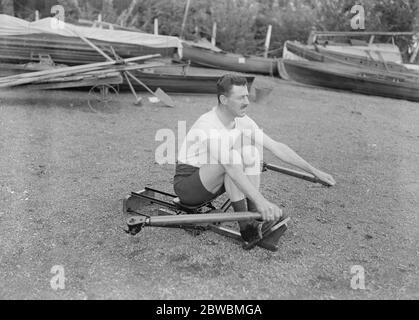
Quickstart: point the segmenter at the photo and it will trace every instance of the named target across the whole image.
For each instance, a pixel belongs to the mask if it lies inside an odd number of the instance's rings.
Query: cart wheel
[[[89,95],[88,104],[91,110],[95,112],[108,108],[111,104],[115,100],[119,93],[119,85],[114,86],[106,84],[98,85],[92,87],[89,91]]]

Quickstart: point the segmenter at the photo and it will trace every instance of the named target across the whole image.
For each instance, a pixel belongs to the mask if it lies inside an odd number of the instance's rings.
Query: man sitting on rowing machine
[[[217,81],[217,88],[218,106],[201,116],[192,126],[182,144],[176,165],[176,172],[174,178],[174,191],[182,203],[190,206],[199,205],[214,199],[226,191],[236,212],[250,211],[261,213],[264,223],[256,221],[244,222],[239,222],[240,232],[244,242],[253,243],[262,238],[263,231],[285,218],[283,212],[277,205],[266,200],[259,190],[260,182],[261,164],[263,148],[270,150],[278,159],[295,166],[313,175],[330,186],[336,184],[332,176],[313,167],[299,156],[285,144],[275,141],[262,131],[254,121],[245,113],[249,103],[249,96],[246,78],[230,74],[226,74]]]

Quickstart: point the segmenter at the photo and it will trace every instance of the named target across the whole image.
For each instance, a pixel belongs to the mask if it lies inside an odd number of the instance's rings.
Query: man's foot
[[[279,220],[273,221],[267,221],[263,223],[259,223],[259,227],[261,231],[261,237],[259,238],[254,238],[254,240],[250,241],[244,241],[246,242],[242,245],[245,250],[249,250],[255,247],[267,234],[271,233],[271,230],[276,229],[278,229],[275,227],[279,224],[283,223],[288,217],[288,215],[284,214],[283,215]]]
[[[240,230],[243,240],[247,243],[251,243],[262,239],[264,233],[276,224],[279,221],[273,221],[261,222],[255,221],[251,223],[250,223],[242,230]]]
[[[260,240],[262,239],[262,223],[260,223],[256,221],[253,222],[248,224],[241,230],[240,231],[242,237],[245,242],[248,243]]]

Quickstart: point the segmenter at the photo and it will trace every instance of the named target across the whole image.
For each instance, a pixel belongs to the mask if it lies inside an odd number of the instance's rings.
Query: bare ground
[[[132,95],[122,94],[118,103],[97,113],[92,112],[87,105],[87,92],[50,92],[2,91],[0,99],[0,299],[333,299],[419,299],[418,259],[419,251],[419,103],[312,88],[275,79],[258,77],[259,85],[271,85],[275,88],[264,101],[252,104],[249,113],[271,136],[289,145],[307,160],[335,177],[338,185],[329,189],[271,172],[263,175],[263,193],[284,208],[293,217],[288,230],[280,242],[280,251],[273,253],[257,248],[249,252],[242,250],[238,242],[207,232],[195,238],[185,231],[148,228],[133,238],[122,232],[126,217],[121,212],[121,201],[128,193],[148,185],[170,191],[174,166],[154,164],[154,151],[159,144],[154,138],[157,130],[162,128],[177,129],[177,120],[186,120],[189,127],[199,115],[217,103],[214,96],[173,96],[178,106],[173,109],[147,104],[141,107],[132,105]],[[65,272],[65,289],[54,291],[50,285],[53,265],[63,265]],[[354,264],[365,268],[365,290],[353,290],[350,286]],[[280,164],[268,153],[264,159]]]

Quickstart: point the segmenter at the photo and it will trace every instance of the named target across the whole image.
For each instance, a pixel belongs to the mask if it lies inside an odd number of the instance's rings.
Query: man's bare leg
[[[260,176],[261,172],[260,163],[260,157],[259,155],[252,146],[244,146],[241,150],[240,155],[241,153],[243,167],[243,171],[246,176],[249,180],[249,182],[259,190],[260,186]],[[243,210],[256,212],[257,210],[256,206],[248,199],[246,197],[236,185],[229,176],[226,175],[224,183],[227,191],[229,195],[231,194],[233,198],[230,198],[232,202],[233,208],[237,211],[241,211]],[[249,227],[254,228],[255,224],[255,221],[243,221],[239,222],[240,230],[244,230]],[[236,206],[237,210],[233,207]]]
[[[200,179],[206,189],[212,193],[216,193],[221,187],[224,184],[227,193],[230,199],[233,208],[235,212],[246,211],[257,211],[256,207],[235,184],[231,178],[226,172],[224,168],[221,164],[213,164],[211,165],[205,165],[200,168]],[[234,154],[236,158],[234,160],[236,164],[240,165],[244,173],[249,180],[250,183],[259,189],[260,185],[260,175],[261,171],[260,164],[260,157],[250,148],[244,147],[240,153],[236,152]],[[253,221],[243,221],[239,223],[240,230],[244,239],[248,241],[262,236],[259,222]]]
[[[216,193],[220,189],[224,182],[224,177],[226,174],[224,167],[220,164],[206,164],[199,169],[199,173],[200,179],[203,185],[208,191],[212,193]]]
[[[206,164],[201,167],[199,171],[200,178],[203,185],[209,192],[216,193],[221,187],[224,184],[227,193],[232,203],[247,199],[244,194],[236,185],[226,172],[224,166],[220,164]],[[252,151],[251,151],[250,147],[243,147],[242,153],[235,152],[233,160],[235,164],[240,166],[242,170],[249,180],[250,183],[259,189],[260,185],[260,175],[261,171],[260,164],[260,157]]]

